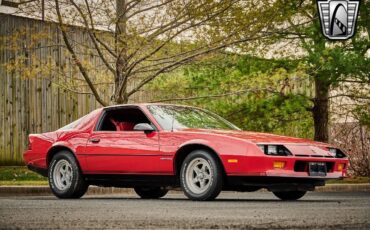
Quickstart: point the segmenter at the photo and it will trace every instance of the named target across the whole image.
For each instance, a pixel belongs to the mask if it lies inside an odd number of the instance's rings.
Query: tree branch
[[[96,35],[95,30],[96,32],[94,22],[90,8],[90,6],[88,2],[88,0],[85,0],[85,3],[87,8],[90,21],[90,22],[92,29],[92,33],[96,41],[106,49],[113,57],[117,58],[117,56],[114,51],[110,49],[110,47],[101,40],[100,41],[99,37]]]
[[[180,65],[181,65],[188,62],[192,59],[198,56],[206,54],[229,46],[248,41],[255,40],[255,39],[264,37],[264,35],[261,35],[261,36],[245,38],[240,40],[228,43],[222,44],[212,48],[191,55],[175,62],[169,65],[162,68],[153,74],[143,80],[127,94],[129,96],[138,91],[143,86],[151,81],[160,74],[166,72],[170,69],[172,70]]]
[[[196,96],[177,98],[163,99],[151,101],[151,103],[167,102],[174,101],[184,101],[200,99],[213,98],[218,98],[227,96],[242,95],[240,94],[252,93],[265,92],[267,91],[271,93],[278,94],[280,93],[276,91],[272,91],[272,90],[268,88],[263,88],[265,89],[247,89],[233,92],[218,94],[208,95],[200,96]]]
[[[338,95],[329,96],[328,98],[330,99],[340,97],[356,98],[357,99],[365,99],[369,100],[370,98],[370,96],[363,96],[357,95],[341,94],[336,94]]]
[[[151,103],[167,102],[176,101],[184,101],[200,99],[211,98],[216,98],[228,96],[238,95],[250,92],[250,90],[243,90],[241,91],[233,92],[229,93],[219,94],[214,95],[196,96],[182,98],[178,98],[164,99],[151,101]]]
[[[66,45],[67,49],[70,53],[71,54],[74,61],[78,67],[80,71],[80,72],[86,81],[93,94],[96,99],[101,105],[105,106],[108,104],[102,100],[100,96],[92,82],[88,75],[86,70],[79,60],[70,43],[67,36],[63,22],[59,6],[59,0],[55,0],[56,9],[59,25],[60,28],[62,33],[62,37]]]
[[[135,15],[151,10],[165,5],[169,3],[175,1],[173,0],[168,0],[164,2],[156,5],[150,6],[146,8],[144,8],[140,10],[136,11],[131,14],[128,15],[127,18],[130,18],[134,16]],[[133,7],[129,8],[128,7],[128,11],[133,8]]]
[[[100,58],[103,62],[109,71],[111,71],[113,75],[115,75],[115,71],[112,67],[108,62],[105,57],[95,39],[95,36],[93,35],[91,30],[87,21],[86,14],[85,16],[81,9],[74,1],[75,0],[71,0],[72,5],[76,8],[80,15],[83,20],[85,27],[89,35]],[[88,10],[88,14],[92,17],[90,14],[91,14],[90,10]],[[85,1],[86,3],[86,0]]]
[[[231,7],[231,4],[228,5],[228,6],[210,16],[209,16],[202,20],[194,24],[192,24],[188,26],[181,29],[174,34],[168,38],[153,50],[148,54],[146,55],[134,62],[128,67],[129,71],[132,71],[135,67],[135,66],[144,61],[158,52],[167,44],[180,34],[189,29],[201,25],[205,22],[210,20],[210,19],[214,18],[223,13],[229,8]]]

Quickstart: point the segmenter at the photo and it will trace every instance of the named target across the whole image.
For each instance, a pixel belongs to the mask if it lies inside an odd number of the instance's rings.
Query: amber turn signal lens
[[[344,163],[342,163],[338,164],[338,168],[337,166],[338,171],[342,171],[344,169],[345,165]]]
[[[274,161],[273,163],[273,167],[279,169],[281,169],[285,167],[285,162],[283,161]]]
[[[228,159],[228,163],[238,163],[238,159]]]

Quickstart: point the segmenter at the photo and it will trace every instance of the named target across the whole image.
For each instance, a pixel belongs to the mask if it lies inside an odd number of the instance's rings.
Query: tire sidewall
[[[221,175],[220,168],[217,161],[214,156],[213,156],[208,152],[204,150],[195,150],[188,155],[185,159],[181,168],[180,175],[180,182],[181,186],[185,193],[185,195],[194,200],[205,200],[212,199],[215,193],[219,193],[220,183],[222,184],[222,180]],[[210,184],[209,188],[205,191],[199,194],[192,192],[187,183],[186,178],[186,173],[188,169],[190,162],[196,158],[203,158],[209,163],[210,167],[211,175]]]
[[[164,196],[168,193],[168,189],[167,189],[164,187],[134,187],[134,191],[142,198],[147,199],[156,199],[160,198]]]
[[[77,165],[76,161],[69,151],[61,151],[54,156],[51,161],[50,164],[48,171],[48,176],[49,186],[53,193],[55,195],[60,198],[67,198],[72,196],[76,190],[78,185],[79,180],[81,180],[81,176],[78,165]],[[54,182],[53,173],[55,169],[55,165],[61,160],[65,160],[69,162],[71,164],[72,168],[72,181],[71,185],[68,189],[64,190],[60,190],[55,184]]]
[[[306,191],[287,191],[285,192],[273,192],[275,196],[284,201],[294,201],[299,199],[303,197],[306,193]]]

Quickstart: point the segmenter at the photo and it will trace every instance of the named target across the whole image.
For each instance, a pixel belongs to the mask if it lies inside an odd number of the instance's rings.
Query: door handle
[[[88,140],[93,143],[97,143],[101,141],[100,140],[99,138],[93,138]]]

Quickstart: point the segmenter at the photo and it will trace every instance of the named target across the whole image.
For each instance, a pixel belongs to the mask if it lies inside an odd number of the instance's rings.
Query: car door
[[[97,174],[154,174],[158,175],[165,174],[171,174],[168,172],[168,162],[163,161],[163,155],[160,151],[159,146],[159,132],[155,130],[151,132],[137,131],[133,130],[125,131],[101,130],[97,129],[91,133],[87,141],[84,153],[87,167],[84,173]],[[127,118],[145,116],[141,111],[135,110],[123,111],[121,117],[125,114],[132,114]],[[103,114],[101,120],[106,119]],[[145,121],[151,123],[148,119]]]
[[[159,137],[158,132],[154,132],[147,134],[141,131],[94,131],[90,136],[87,142],[85,150],[86,153],[87,171],[91,173],[103,174],[108,173],[140,174],[151,173],[161,173],[161,168],[155,166],[159,166],[161,154],[159,152]]]

